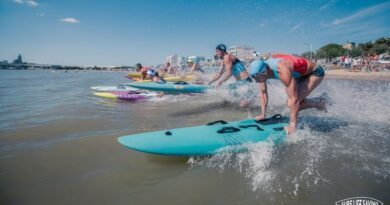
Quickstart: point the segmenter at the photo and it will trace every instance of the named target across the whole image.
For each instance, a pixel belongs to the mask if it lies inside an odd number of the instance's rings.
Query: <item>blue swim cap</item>
[[[222,44],[220,44],[216,46],[216,50],[220,50],[221,51],[226,52],[227,48],[226,49],[226,45]]]
[[[262,60],[257,60],[253,61],[250,65],[250,74],[252,77],[259,73],[262,74],[266,72],[266,63]]]

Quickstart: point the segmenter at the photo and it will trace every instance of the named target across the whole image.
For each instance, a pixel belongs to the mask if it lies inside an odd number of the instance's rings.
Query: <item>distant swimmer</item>
[[[176,67],[170,64],[170,62],[167,62],[166,65],[166,73],[171,74],[176,74],[177,72],[177,71]]]
[[[188,64],[189,70],[191,74],[198,73],[204,74],[205,72],[201,67],[199,63],[200,62],[194,61],[189,61]]]
[[[136,72],[140,72],[141,74],[142,81],[143,80],[145,80],[147,75],[147,72],[150,68],[142,66],[141,63],[137,63],[135,66]]]
[[[219,44],[216,48],[216,56],[222,60],[221,66],[219,71],[212,79],[208,84],[210,85],[216,81],[221,78],[222,75],[226,72],[225,76],[217,83],[217,88],[221,86],[225,82],[230,79],[232,75],[234,76],[237,81],[233,84],[229,85],[231,93],[240,98],[241,99],[240,106],[246,106],[251,96],[252,89],[251,89],[249,84],[252,83],[252,79],[249,76],[249,74],[245,68],[244,64],[235,56],[227,52],[227,47],[223,44]],[[238,87],[241,87],[239,92],[237,93]]]
[[[166,83],[166,81],[159,75],[157,71],[153,69],[149,69],[147,72],[147,78],[148,78],[154,82],[161,83]]]
[[[161,74],[164,74],[168,72],[168,68],[171,66],[169,62],[168,62],[164,65],[166,66],[161,67],[158,72]]]
[[[290,123],[285,129],[288,134],[290,134],[294,132],[296,128],[298,115],[300,110],[314,108],[326,111],[326,104],[328,101],[326,94],[316,98],[308,99],[306,98],[322,81],[325,75],[325,71],[321,66],[302,57],[283,54],[270,55],[270,58],[263,60],[255,60],[250,65],[250,75],[259,85],[261,110],[261,114],[255,118],[259,120],[266,118],[266,110],[268,102],[268,97],[266,79],[279,79],[286,88],[288,98],[286,103],[290,110]]]
[[[191,83],[198,84],[203,84],[207,81],[204,75],[205,73],[205,72],[200,65],[198,61],[188,61],[188,65],[187,63],[189,73],[194,76],[192,81],[191,82]]]

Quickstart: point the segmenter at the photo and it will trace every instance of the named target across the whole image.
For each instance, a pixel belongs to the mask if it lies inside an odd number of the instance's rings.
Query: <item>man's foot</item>
[[[325,100],[326,101],[328,105],[332,106],[333,102],[333,100],[329,97],[328,93],[324,92],[326,93],[321,94],[320,98]]]
[[[265,119],[265,115],[263,114],[260,115],[255,117],[256,122],[257,121]]]
[[[332,105],[332,101],[330,97],[329,97],[327,93],[323,93],[319,98],[320,98],[319,103],[318,107],[317,105],[317,110],[322,111],[323,111],[327,112],[327,108],[325,108],[329,105],[330,106]]]

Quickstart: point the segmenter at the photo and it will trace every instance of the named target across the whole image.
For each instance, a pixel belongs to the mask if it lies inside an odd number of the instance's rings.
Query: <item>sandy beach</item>
[[[390,73],[389,71],[375,72],[353,72],[341,69],[337,69],[335,70],[326,70],[326,78],[348,79],[370,80],[390,80]]]

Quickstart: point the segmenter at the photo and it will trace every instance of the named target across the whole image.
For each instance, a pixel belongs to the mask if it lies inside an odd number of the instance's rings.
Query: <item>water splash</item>
[[[286,142],[278,147],[268,143],[260,143],[247,145],[248,151],[244,153],[223,153],[207,158],[190,158],[189,163],[193,166],[204,166],[218,169],[223,175],[224,169],[234,169],[242,175],[255,192],[281,194],[286,197],[297,197],[303,192],[309,190],[315,190],[322,186],[330,185],[340,179],[337,177],[350,173],[369,178],[374,178],[378,183],[387,179],[390,174],[390,143],[389,138],[390,128],[389,124],[390,118],[390,95],[387,82],[334,81],[334,80],[325,81],[311,96],[317,96],[324,92],[328,92],[333,101],[333,106],[328,108],[328,113],[319,112],[315,110],[306,110],[300,113],[299,130],[287,138]],[[270,110],[281,106],[285,100],[284,87],[272,82],[269,87]],[[283,108],[282,112],[288,115],[288,109]]]

